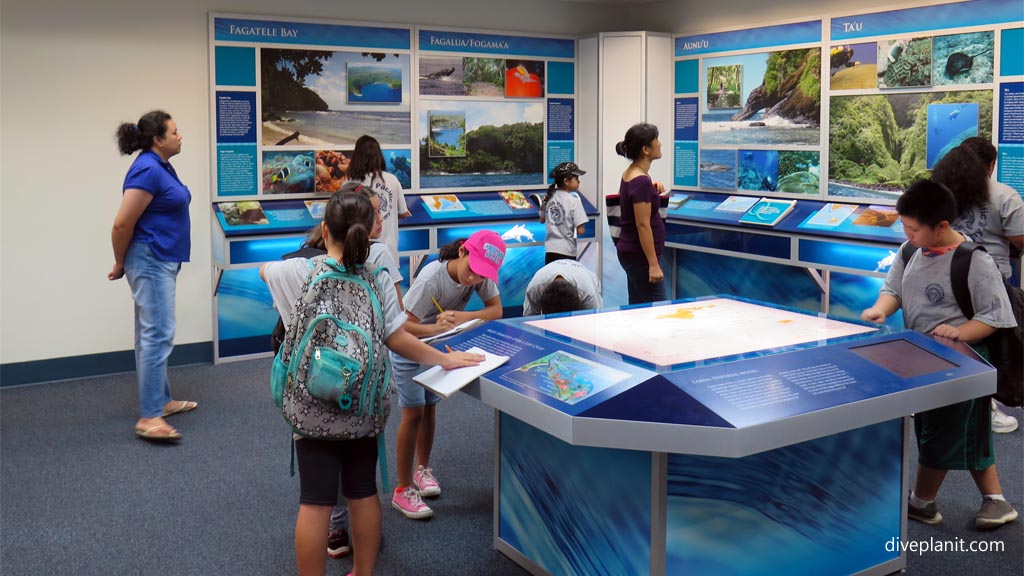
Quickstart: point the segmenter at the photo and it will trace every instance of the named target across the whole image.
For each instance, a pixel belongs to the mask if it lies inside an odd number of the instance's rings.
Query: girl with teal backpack
[[[328,201],[322,226],[328,254],[310,260],[296,259],[264,264],[260,271],[280,312],[291,311],[285,339],[273,364],[271,380],[274,397],[295,434],[295,453],[298,460],[301,492],[295,539],[299,573],[325,573],[328,524],[339,490],[348,498],[351,514],[354,572],[360,576],[372,574],[380,541],[381,511],[375,469],[383,447],[382,433],[388,416],[391,392],[390,358],[384,346],[406,357],[447,369],[478,364],[484,357],[461,352],[443,353],[419,341],[404,329],[405,315],[398,305],[396,292],[386,271],[365,266],[375,217],[371,201],[363,195],[339,192]],[[299,278],[303,287],[295,304],[282,300]]]

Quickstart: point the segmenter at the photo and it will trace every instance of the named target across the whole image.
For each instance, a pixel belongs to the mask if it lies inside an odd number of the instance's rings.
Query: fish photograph
[[[934,85],[981,84],[993,82],[994,40],[994,31],[978,32],[935,37],[933,41],[933,65],[932,76]]]
[[[877,85],[877,47],[875,42],[839,45],[830,48],[830,90],[874,89]]]
[[[932,37],[919,37],[917,38],[902,38],[877,42],[877,85],[878,89],[928,86],[932,85]]]
[[[363,134],[372,134],[383,145],[408,145],[411,140],[411,124],[409,86],[402,80],[409,77],[410,59],[409,54],[262,48],[260,54],[262,124],[261,141],[264,146],[296,145],[322,148],[351,145]]]
[[[261,188],[264,194],[301,194],[314,192],[316,179],[316,165],[313,151],[289,151],[285,152],[267,152],[263,153]]]
[[[699,171],[700,187],[736,190],[737,172],[737,150],[700,150]]]

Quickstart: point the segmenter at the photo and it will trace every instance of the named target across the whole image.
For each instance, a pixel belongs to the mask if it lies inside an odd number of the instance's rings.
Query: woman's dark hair
[[[343,243],[344,249],[342,263],[346,268],[352,270],[363,265],[369,256],[370,240],[369,236],[374,224],[376,216],[369,199],[361,194],[345,193],[334,193],[326,205],[324,218],[328,231],[334,241]]]
[[[161,138],[165,137],[167,130],[167,121],[172,119],[169,114],[161,110],[154,110],[140,117],[137,124],[122,123],[117,129],[116,134],[119,149],[122,155],[127,155],[139,150],[149,150],[153,145],[153,139],[157,137]]]
[[[631,160],[636,161],[642,154],[643,147],[647,146],[651,146],[652,142],[659,137],[659,132],[657,127],[653,125],[645,123],[638,123],[629,128],[626,133],[623,141],[618,142],[615,146],[615,150],[618,155],[623,156]]]
[[[463,239],[458,239],[450,243],[439,248],[438,259],[442,261],[454,260],[460,257],[460,249],[467,240],[467,238],[461,238]]]
[[[386,167],[385,161],[378,141],[370,136],[364,135],[357,139],[347,172],[347,178],[359,182],[369,175],[373,175],[374,178],[380,178]]]
[[[997,160],[998,153],[996,147],[987,139],[975,136],[966,139],[958,146],[966,148],[975,154],[987,169]]]
[[[568,281],[563,278],[554,278],[544,289],[539,298],[538,304],[542,314],[550,314],[580,310],[582,304],[578,290]]]
[[[988,167],[969,147],[959,146],[949,151],[933,168],[932,179],[948,188],[956,201],[957,211],[957,216],[962,216],[975,207],[983,206],[989,200],[988,189]]]
[[[326,251],[325,239],[323,235],[321,226],[318,225],[313,227],[308,231],[307,236],[302,245],[303,247]]]
[[[942,221],[953,222],[957,215],[956,199],[946,186],[933,180],[925,179],[914,182],[898,199],[896,205],[897,214],[912,218],[921,224],[935,229]]]

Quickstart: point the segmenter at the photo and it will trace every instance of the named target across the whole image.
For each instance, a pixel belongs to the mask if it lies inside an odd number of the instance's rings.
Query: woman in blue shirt
[[[190,247],[189,189],[181,182],[168,160],[180,152],[182,138],[173,119],[165,112],[157,110],[144,114],[136,124],[122,123],[117,130],[119,150],[125,155],[141,150],[125,177],[122,201],[112,229],[112,241],[115,264],[108,277],[112,281],[127,277],[135,304],[135,354],[139,386],[140,416],[135,426],[135,434],[146,439],[168,441],[181,439],[181,434],[165,422],[164,417],[196,408],[196,402],[172,400],[168,385],[167,360],[173,347],[175,320],[175,282],[182,263],[189,261]]]

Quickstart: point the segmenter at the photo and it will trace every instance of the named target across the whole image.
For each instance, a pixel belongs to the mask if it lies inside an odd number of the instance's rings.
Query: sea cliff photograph
[[[409,54],[264,48],[260,50],[261,68],[262,145],[266,146],[283,145],[298,145],[320,147],[351,145],[363,134],[372,134],[382,145],[409,144],[411,140],[410,98],[408,84],[402,80],[409,77]]]
[[[705,145],[725,145],[748,146],[752,144],[785,145],[820,145],[821,53],[819,47],[773,52],[709,58],[702,61],[702,84],[708,92],[702,101],[701,120],[701,142]],[[730,88],[729,71],[736,71],[740,77],[739,86]],[[733,108],[720,106],[735,102],[734,89],[739,91],[739,100]],[[715,87],[711,81],[720,78]]]

